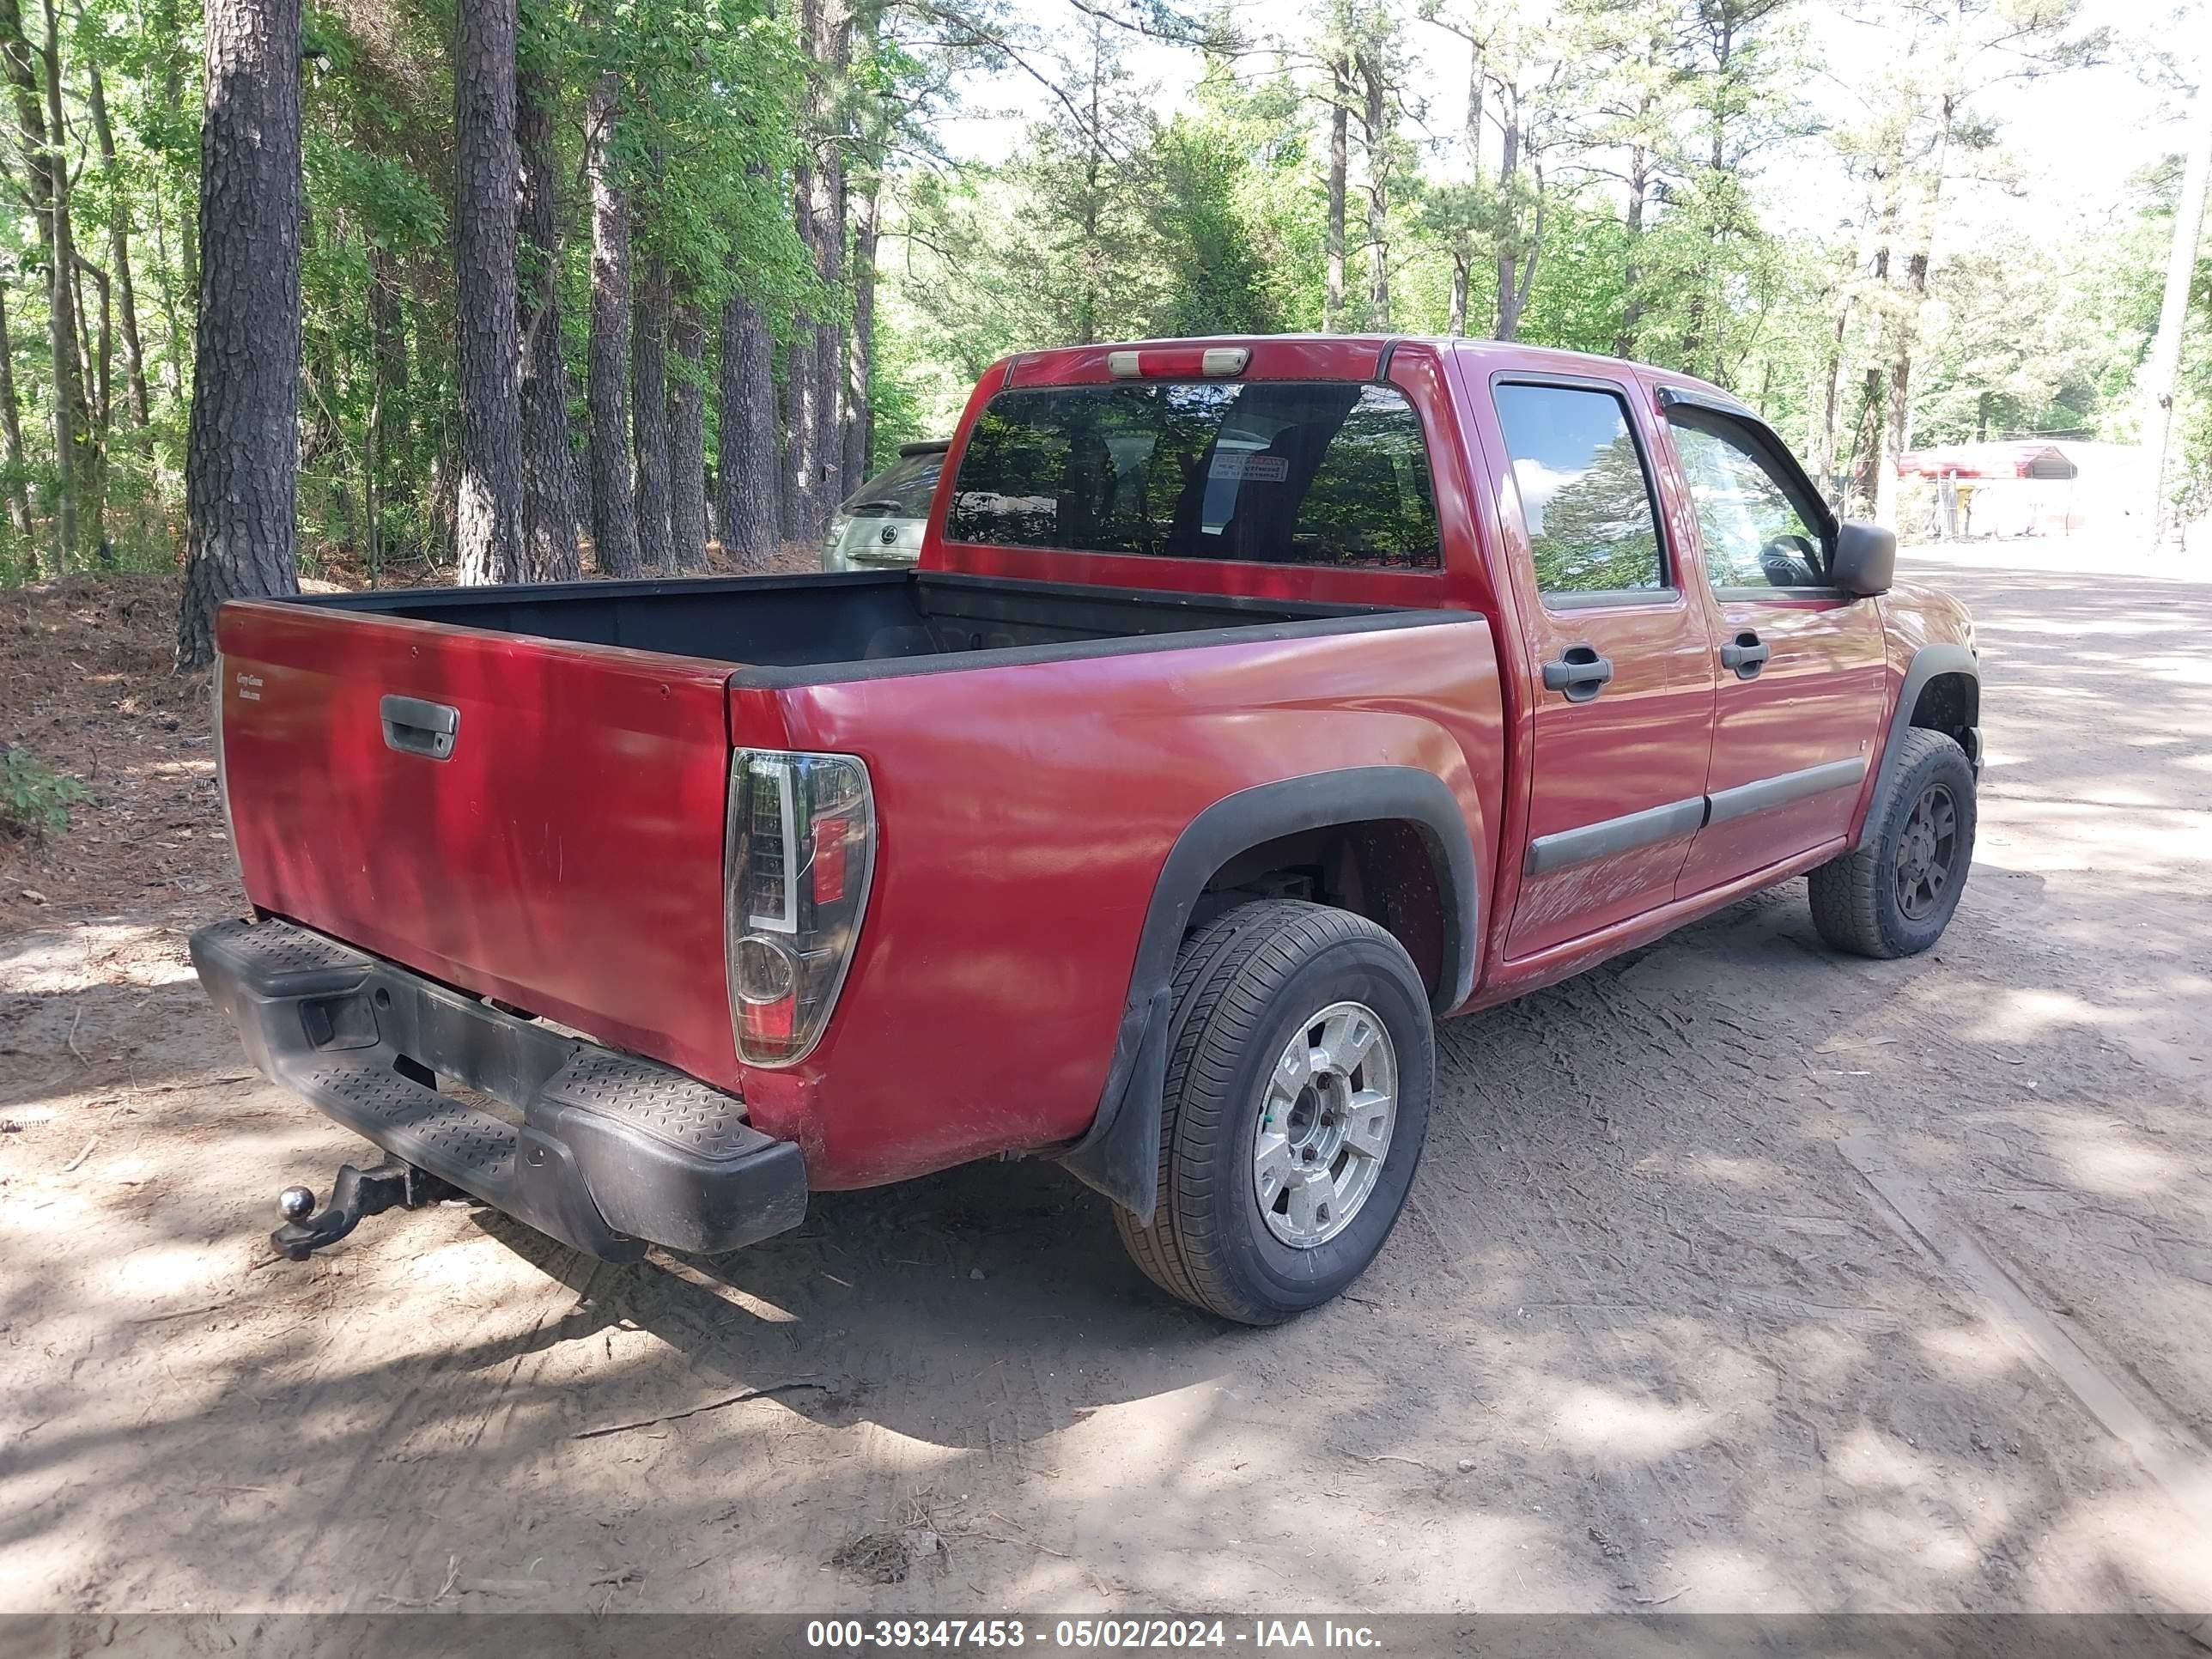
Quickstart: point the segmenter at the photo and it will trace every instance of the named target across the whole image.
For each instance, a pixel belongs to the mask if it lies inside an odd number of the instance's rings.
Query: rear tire
[[[1870,957],[1894,958],[1925,951],[1941,938],[1955,910],[1971,868],[1977,818],[1974,773],[1963,748],[1944,732],[1911,727],[1902,737],[1898,767],[1872,804],[1860,846],[1812,871],[1808,882],[1815,929],[1832,948]]]
[[[1175,975],[1155,1212],[1149,1227],[1116,1207],[1119,1236],[1139,1269],[1167,1292],[1224,1318],[1255,1325],[1275,1324],[1336,1297],[1373,1261],[1402,1210],[1425,1136],[1433,1086],[1434,1040],[1426,990],[1401,945],[1376,924],[1348,912],[1302,902],[1269,901],[1239,905],[1184,940]]]

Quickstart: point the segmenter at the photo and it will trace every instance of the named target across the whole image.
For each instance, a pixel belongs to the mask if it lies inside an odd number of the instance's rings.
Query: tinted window
[[[1793,498],[1801,487],[1787,483],[1739,422],[1701,410],[1680,407],[1669,414],[1677,450],[1698,519],[1703,557],[1714,587],[1820,586],[1827,580],[1828,562],[1819,521]]]
[[[1546,593],[1663,588],[1665,580],[1652,497],[1621,398],[1607,392],[1553,386],[1501,385],[1495,391],[1497,407],[1523,510],[1540,589]]]
[[[871,479],[842,505],[841,511],[855,515],[926,519],[943,465],[945,453],[940,450],[904,457]]]
[[[1431,478],[1418,419],[1402,396],[1390,388],[1362,383],[1210,382],[1131,384],[1006,392],[994,398],[973,428],[955,482],[946,532],[951,540],[1172,557],[1428,569],[1440,568],[1440,541]]]

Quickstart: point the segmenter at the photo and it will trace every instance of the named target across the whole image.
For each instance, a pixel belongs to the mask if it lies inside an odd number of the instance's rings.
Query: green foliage
[[[902,443],[947,434],[924,391],[927,374],[915,341],[903,331],[878,323],[870,386],[873,419],[872,442],[866,469],[871,476],[890,464]]]
[[[2137,180],[2066,238],[1954,236],[1950,217],[1960,179],[2005,181],[2015,172],[1978,76],[2060,74],[2108,45],[2083,0],[1855,0],[1897,46],[1849,88],[1821,82],[1820,0],[1340,0],[1319,7],[1021,6],[998,0],[855,0],[850,62],[836,69],[802,51],[796,8],[764,0],[521,0],[521,68],[551,94],[561,240],[553,270],[576,434],[583,430],[590,216],[582,181],[586,95],[606,73],[620,88],[613,172],[631,196],[633,243],[709,314],[732,291],[752,299],[787,349],[797,322],[853,318],[853,283],[823,283],[793,217],[799,172],[828,146],[844,159],[849,232],[868,201],[880,205],[870,395],[876,464],[907,439],[945,434],[981,370],[1006,352],[1085,340],[1316,329],[1323,324],[1331,63],[1351,68],[1346,326],[1366,321],[1369,185],[1381,178],[1391,328],[1488,334],[1499,318],[1499,264],[1534,278],[1516,330],[1530,343],[1630,355],[1712,379],[1754,403],[1837,473],[1849,471],[1866,378],[1910,360],[1910,430],[1922,442],[2053,428],[2131,437],[2136,379],[2155,319],[2177,167]],[[457,488],[452,39],[459,0],[309,0],[304,24],[301,538],[306,568],[419,574],[453,548]],[[58,10],[92,415],[69,457],[96,523],[62,554],[45,251],[17,156],[18,211],[0,217],[0,267],[21,454],[0,454],[0,583],[93,566],[173,568],[179,552],[197,281],[202,18],[188,0],[84,0]],[[978,70],[1033,88],[1042,118],[990,162],[953,161],[945,125]],[[2177,419],[2182,489],[2212,505],[2212,337],[2190,337]],[[131,264],[149,417],[137,418],[122,335],[115,231]],[[1141,76],[1167,39],[1198,55],[1195,94],[1172,108]],[[1385,82],[1382,131],[1365,133],[1364,64]],[[107,161],[90,125],[96,70],[116,151]],[[1810,215],[1784,198],[1810,177],[1834,198]],[[1905,286],[1915,253],[1929,250],[1925,307]],[[43,14],[30,7],[33,59],[44,64]]]
[[[1273,332],[1280,325],[1265,281],[1266,259],[1255,228],[1239,210],[1238,190],[1245,171],[1244,158],[1229,150],[1201,124],[1180,117],[1155,136],[1146,158],[1153,186],[1147,209],[1161,269],[1160,299],[1152,308],[1146,331],[1166,336]]]
[[[93,800],[91,792],[75,776],[57,772],[20,748],[0,747],[0,830],[13,836],[37,841],[64,833],[70,829],[71,808]]]

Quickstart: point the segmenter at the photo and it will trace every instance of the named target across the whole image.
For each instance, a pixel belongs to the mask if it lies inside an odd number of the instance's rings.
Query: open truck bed
[[[1279,705],[1285,741],[1316,742],[1311,701],[1401,681],[1440,700],[1494,672],[1485,629],[1466,613],[1165,593],[935,573],[888,573],[314,596],[226,606],[220,625],[221,767],[246,887],[258,909],[432,982],[582,1031],[611,1051],[645,1057],[743,1100],[747,1121],[805,1149],[813,1185],[860,1185],[954,1162],[1005,1132],[1006,1103],[1029,1091],[1036,1142],[1079,1137],[1094,1112],[1160,849],[1220,786],[1215,745],[1256,735]],[[739,1059],[726,961],[733,765],[750,751],[850,755],[866,769],[880,832],[847,1016],[874,1026],[842,1073],[851,1117],[825,1108],[817,1083],[837,1030],[807,1063],[764,1069]],[[1006,969],[1006,918],[1119,938],[1121,957],[1024,982],[1047,1000],[1024,1018],[1036,1037],[978,1058],[958,1110],[914,1091],[907,1061],[952,1000],[997,994]],[[1048,1043],[1066,1059],[1041,1075],[1032,1053]],[[1385,644],[1447,632],[1450,648]]]
[[[746,684],[787,684],[919,670],[918,659],[1026,649],[1030,661],[1154,644],[1206,643],[1182,636],[1287,628],[1294,637],[1353,617],[1386,616],[1385,607],[1147,592],[928,572],[902,571],[868,574],[615,582],[356,593],[301,599],[304,606],[785,671],[746,676]]]

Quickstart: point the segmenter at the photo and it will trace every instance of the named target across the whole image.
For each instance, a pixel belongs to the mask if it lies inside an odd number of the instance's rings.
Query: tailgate
[[[600,1039],[728,1085],[738,1077],[725,991],[723,862],[728,755],[724,663],[475,630],[314,605],[253,602],[225,606],[218,629],[222,759],[245,887],[253,903],[441,980],[561,1020]]]

